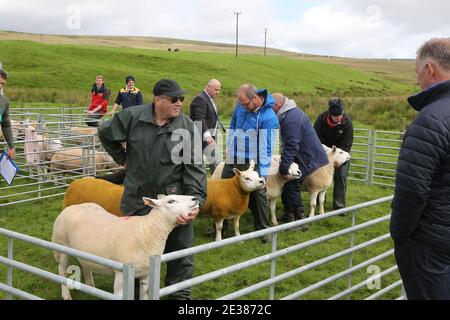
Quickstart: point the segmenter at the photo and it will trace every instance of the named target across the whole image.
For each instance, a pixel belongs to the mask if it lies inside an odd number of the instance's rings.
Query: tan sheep
[[[191,211],[198,207],[199,200],[191,196],[169,195],[155,199],[143,198],[144,203],[153,208],[150,214],[143,216],[117,217],[109,213],[97,204],[90,203],[75,205],[65,208],[56,219],[53,226],[52,242],[105,258],[126,264],[133,264],[135,272],[135,277],[141,281],[140,299],[147,299],[149,260],[150,255],[159,255],[163,253],[168,235],[177,226],[177,218],[180,214],[189,215]],[[89,286],[94,286],[92,272],[99,273],[111,273],[112,269],[79,259],[86,281]],[[54,257],[58,264],[58,274],[65,278],[70,259],[67,254],[54,251]],[[114,293],[119,300],[123,293],[122,273],[115,270]],[[62,285],[62,297],[66,300],[72,299],[67,285]]]
[[[91,150],[84,150],[81,148],[74,148],[72,149],[66,149],[55,152],[51,159],[50,167],[53,172],[61,170],[68,170],[72,171],[81,170],[86,166],[93,168],[93,158]],[[100,170],[113,168],[117,168],[118,166],[113,160],[111,156],[104,152],[95,152],[95,166],[97,171]]]
[[[122,185],[117,185],[102,179],[96,179],[92,177],[86,177],[72,182],[67,189],[64,198],[63,209],[72,205],[86,203],[95,203],[99,205],[108,212],[117,216],[121,216],[121,210],[120,208],[121,200],[124,188]]]
[[[297,163],[292,163],[289,169],[288,176],[288,180],[283,179],[279,173],[279,167],[281,159],[281,155],[274,155],[271,160],[269,174],[266,181],[267,191],[267,196],[271,212],[271,221],[273,225],[278,225],[276,214],[276,200],[281,194],[285,183],[292,180],[299,179],[302,175]],[[212,179],[220,179],[221,177],[225,162],[221,162],[216,168],[211,178]]]
[[[252,162],[249,169],[245,171],[240,171],[234,168],[235,177],[228,179],[208,179],[207,186],[207,200],[200,210],[200,215],[213,217],[215,222],[216,232],[216,236],[215,240],[218,241],[222,239],[221,234],[224,219],[233,219],[234,225],[234,231],[236,236],[240,235],[239,228],[239,222],[240,218],[246,211],[248,206],[250,193],[254,191],[265,187],[265,183],[264,179],[259,177],[258,173],[254,170],[254,162]]]

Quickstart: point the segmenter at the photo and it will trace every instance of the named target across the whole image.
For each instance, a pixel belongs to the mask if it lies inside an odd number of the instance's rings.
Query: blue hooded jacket
[[[256,112],[249,112],[238,102],[230,124],[230,130],[227,137],[227,163],[233,163],[238,164],[247,163],[251,160],[255,160],[258,165],[258,172],[260,176],[267,177],[269,172],[273,146],[277,135],[277,130],[279,126],[278,120],[273,110],[274,100],[272,96],[268,93],[267,89],[257,90],[257,94],[264,99],[263,106]]]

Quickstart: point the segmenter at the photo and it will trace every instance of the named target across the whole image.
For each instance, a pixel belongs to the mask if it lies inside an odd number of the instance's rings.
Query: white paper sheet
[[[7,156],[5,151],[0,157],[0,173],[8,184],[12,183],[13,179],[18,171],[18,168]]]

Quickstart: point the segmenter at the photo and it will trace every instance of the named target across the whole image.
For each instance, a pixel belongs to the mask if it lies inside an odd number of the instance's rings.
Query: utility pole
[[[268,27],[264,28],[265,32],[265,36],[264,47],[264,56],[266,56],[267,40],[267,32],[268,28],[266,28]]]
[[[234,13],[236,16],[236,59],[238,56],[238,30],[239,26],[238,22],[239,18],[238,20],[240,14],[242,13],[240,12],[234,12]]]

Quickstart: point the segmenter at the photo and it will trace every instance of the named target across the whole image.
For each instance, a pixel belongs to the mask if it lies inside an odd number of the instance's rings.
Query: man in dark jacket
[[[319,115],[314,125],[314,128],[322,144],[331,147],[335,146],[349,153],[350,153],[353,142],[353,127],[351,119],[347,114],[345,114],[343,109],[344,103],[338,98],[331,98],[328,103],[328,110]],[[346,207],[347,178],[350,164],[351,163],[347,162],[335,169],[334,177],[333,200],[332,209],[336,210]]]
[[[203,153],[207,158],[211,174],[213,173],[216,167],[222,160],[218,153],[216,137],[219,126],[225,133],[226,131],[219,119],[217,107],[215,103],[215,99],[221,88],[221,83],[215,79],[211,79],[201,93],[195,97],[190,106],[190,118],[193,120],[202,136],[203,141],[202,143]]]
[[[162,79],[156,83],[153,90],[154,100],[151,105],[144,105],[128,108],[118,113],[112,120],[104,122],[98,130],[100,140],[105,149],[119,165],[123,165],[126,169],[126,174],[124,182],[125,187],[121,204],[121,210],[124,215],[147,215],[151,209],[143,203],[142,196],[154,198],[161,194],[168,194],[191,195],[198,198],[202,207],[206,199],[206,175],[202,161],[200,145],[195,150],[194,136],[199,134],[192,121],[180,111],[185,91],[173,80]],[[188,216],[178,216],[179,225],[170,234],[166,242],[165,253],[192,247],[194,241],[194,231],[192,223],[198,213],[198,208]],[[166,286],[192,278],[194,267],[194,258],[192,256],[168,262],[165,282]],[[186,289],[170,295],[169,299],[190,299],[190,289]],[[126,151],[123,146],[122,142],[127,142]]]
[[[279,221],[290,222],[304,218],[304,207],[301,199],[300,186],[302,181],[308,176],[322,166],[328,164],[328,159],[325,151],[314,129],[310,120],[304,111],[298,108],[294,100],[289,99],[280,93],[274,93],[273,96],[275,101],[274,110],[276,113],[280,124],[281,146],[281,159],[279,171],[282,177],[287,179],[288,172],[289,168],[293,162],[297,163],[302,173],[301,179],[290,181],[285,184],[281,195],[284,209],[284,214]],[[305,231],[309,228],[304,224],[301,231]]]
[[[2,94],[0,94],[0,123],[3,135],[4,138],[9,148],[7,153],[9,158],[14,158],[16,153],[15,149],[13,136],[11,128],[11,122],[9,116],[9,100]],[[4,70],[0,68],[0,92],[1,92],[6,83],[8,78],[7,74]]]
[[[123,110],[124,109],[134,106],[141,105],[143,104],[143,97],[141,92],[135,85],[135,79],[132,75],[128,75],[125,80],[126,86],[120,89],[114,102],[113,109],[110,113],[113,117],[116,110],[121,104]]]
[[[408,299],[450,299],[450,38],[428,40],[417,52],[416,64],[417,83],[423,91],[407,99],[410,104],[419,113],[405,134],[398,161],[390,231],[395,244],[395,255]]]

